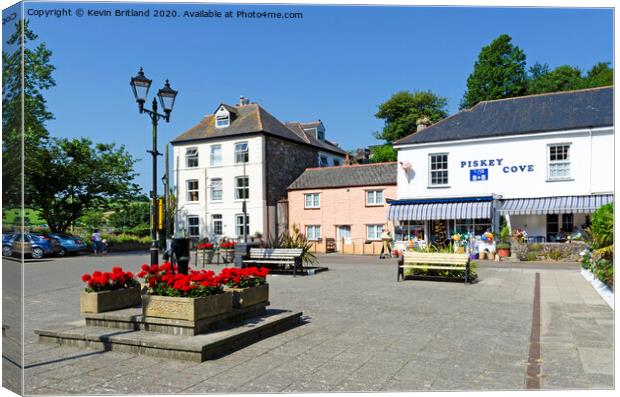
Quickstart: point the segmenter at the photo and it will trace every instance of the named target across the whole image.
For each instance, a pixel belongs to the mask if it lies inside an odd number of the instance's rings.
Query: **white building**
[[[400,165],[398,173],[398,199],[391,202],[388,218],[397,224],[397,237],[407,240],[415,235],[428,241],[447,239],[450,233],[464,231],[480,234],[489,229],[497,231],[502,214],[512,229],[520,228],[539,241],[562,241],[566,235],[589,224],[589,214],[602,205],[613,200],[614,129],[613,124],[613,87],[600,88],[538,95],[482,102],[395,142]],[[437,222],[448,232],[443,236],[432,235]]]
[[[174,172],[178,202],[175,224],[177,233],[194,238],[209,238],[216,241],[222,237],[242,238],[244,225],[243,206],[244,200],[247,210],[246,233],[250,237],[258,233],[266,237],[277,235],[277,201],[286,197],[288,187],[306,168],[319,166],[321,158],[327,158],[328,163],[322,165],[340,165],[344,159],[346,152],[325,139],[325,128],[321,122],[305,124],[297,123],[285,125],[258,105],[242,98],[239,105],[233,106],[220,104],[214,114],[207,115],[200,123],[173,140]]]

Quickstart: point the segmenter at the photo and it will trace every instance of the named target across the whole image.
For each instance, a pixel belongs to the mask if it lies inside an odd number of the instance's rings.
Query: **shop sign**
[[[470,181],[484,181],[488,180],[488,170],[489,169],[486,168],[482,169],[471,169],[470,172]]]
[[[470,168],[470,181],[474,182],[481,181],[486,181],[489,179],[488,168],[477,168],[480,167],[501,167],[502,172],[507,174],[514,173],[529,173],[534,172],[534,165],[530,164],[506,165],[503,158],[496,158],[494,159],[484,159],[460,161],[460,168]]]

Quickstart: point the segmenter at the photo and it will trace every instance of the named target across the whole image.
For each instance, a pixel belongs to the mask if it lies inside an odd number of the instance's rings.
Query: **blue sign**
[[[486,168],[482,169],[470,169],[470,181],[484,181],[488,180],[488,170],[489,169]]]

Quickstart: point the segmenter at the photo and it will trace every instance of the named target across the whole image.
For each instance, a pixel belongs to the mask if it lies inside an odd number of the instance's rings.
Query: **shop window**
[[[573,218],[573,214],[563,214],[562,217],[562,232],[564,232],[570,234],[573,232],[574,228]]]
[[[236,228],[237,236],[239,237],[243,236],[244,231],[243,224],[244,216],[243,214],[240,214],[236,215]],[[250,217],[246,214],[245,219],[246,217],[245,230],[245,235],[248,236],[250,228],[249,227],[250,221]]]
[[[491,219],[470,219],[456,220],[454,226],[454,230],[458,233],[467,233],[472,234],[476,236],[481,236],[485,231],[491,230],[492,226]]]
[[[186,154],[185,152],[186,160],[186,165],[189,169],[190,168],[198,167],[199,165],[198,148],[195,147],[186,149]]]
[[[212,145],[210,148],[210,165],[213,166],[219,166],[221,165],[222,157],[221,152],[222,154],[222,149],[221,145]]]
[[[557,145],[548,145],[548,180],[557,180],[570,179],[570,144],[561,144]]]
[[[188,216],[187,218],[188,230],[189,237],[199,237],[200,235],[200,230],[199,223],[200,221],[198,216]]]
[[[236,177],[235,180],[235,199],[239,200],[244,199],[249,199],[249,177],[247,176],[242,176],[240,177]]]
[[[552,242],[556,241],[559,233],[559,214],[547,214],[546,219],[547,241]]]
[[[199,200],[199,181],[197,180],[188,180],[187,183],[187,201],[192,202],[200,201]]]
[[[222,178],[213,178],[212,180],[211,178],[210,191],[211,201],[221,201],[223,198],[223,189]]]
[[[223,234],[223,226],[222,215],[220,214],[213,214],[212,216],[211,214],[212,226],[213,234],[219,236]]]
[[[448,153],[441,153],[439,154],[430,154],[429,157],[429,182],[430,186],[443,186],[448,185]]]
[[[369,206],[380,206],[384,204],[383,197],[383,190],[370,190],[366,191],[366,205]]]
[[[309,194],[304,194],[305,204],[305,208],[320,208],[320,194],[318,193],[311,193]]]
[[[316,241],[321,239],[321,226],[319,225],[307,225],[305,229],[306,229],[306,236],[308,240]]]
[[[400,221],[399,225],[395,229],[395,240],[399,241],[420,240],[425,240],[424,231],[424,221]]]
[[[383,225],[381,224],[376,224],[372,225],[367,225],[367,239],[370,240],[380,240],[383,229]]]

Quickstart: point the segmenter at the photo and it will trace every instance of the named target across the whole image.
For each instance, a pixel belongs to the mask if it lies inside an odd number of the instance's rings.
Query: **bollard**
[[[243,260],[248,258],[249,254],[250,244],[249,244],[241,242],[235,245],[234,254],[234,266],[238,268],[242,268],[244,267],[243,262]]]
[[[189,266],[190,256],[190,239],[186,238],[174,238],[172,244],[172,249],[177,259],[177,264],[179,273],[187,275]]]

